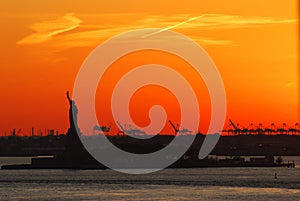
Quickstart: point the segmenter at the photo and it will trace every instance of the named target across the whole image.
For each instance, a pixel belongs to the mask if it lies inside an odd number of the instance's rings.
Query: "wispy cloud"
[[[193,29],[197,28],[200,30],[207,30],[228,29],[249,28],[253,27],[264,26],[270,24],[277,24],[294,23],[298,21],[297,19],[287,19],[270,17],[248,16],[231,15],[217,14],[206,14],[198,16],[190,17],[184,15],[181,16],[181,20],[179,15],[176,19],[181,21],[179,22],[174,22],[174,19],[168,19],[161,20],[161,23],[168,24],[173,24],[160,30],[146,35],[143,37],[148,37],[162,32],[167,30],[174,29]],[[158,20],[163,18],[153,17]],[[152,19],[147,21],[153,21]]]
[[[224,14],[207,14],[192,16],[189,14],[180,14],[171,16],[149,15],[144,15],[140,14],[135,17],[120,13],[111,15],[103,14],[96,15],[99,19],[104,18],[99,24],[91,24],[87,23],[80,25],[82,21],[73,14],[71,13],[65,15],[61,18],[56,20],[48,21],[33,24],[29,27],[36,32],[24,38],[17,42],[19,44],[34,44],[46,42],[51,39],[51,45],[68,48],[71,47],[80,47],[97,45],[102,41],[122,32],[134,29],[156,27],[162,29],[146,35],[143,37],[150,37],[154,35],[170,29],[190,34],[189,36],[196,40],[197,42],[210,45],[232,45],[236,43],[232,40],[228,39],[212,38],[202,37],[201,31],[208,30],[236,29],[245,28],[249,28],[266,26],[270,24],[283,24],[294,23],[298,21],[297,19],[290,19],[269,17],[253,16],[230,15]],[[76,28],[80,27],[72,32],[66,32]],[[119,19],[117,20],[109,20],[114,17]]]
[[[17,44],[35,44],[42,43],[49,40],[50,39],[54,36],[74,29],[78,27],[82,21],[79,18],[75,17],[73,13],[68,13],[61,17],[61,18],[49,21],[45,21],[37,23],[32,24],[30,27],[34,32],[34,33],[27,36],[18,41],[17,40]]]
[[[225,40],[213,38],[197,37],[199,38],[195,37],[194,36],[194,40],[202,44],[213,45],[227,45],[234,46],[238,45],[233,41],[231,40]]]
[[[273,17],[251,16],[231,15],[219,14],[206,14],[202,15],[190,18],[191,19],[190,23],[183,24],[186,29],[188,27],[193,28],[197,27],[202,29],[200,30],[222,29],[248,28],[268,25],[271,24],[279,24],[294,23],[298,21],[298,19],[293,19],[277,18]]]
[[[287,89],[285,88],[292,88],[296,87],[296,83],[294,82],[288,82],[284,84],[283,87],[283,88]]]

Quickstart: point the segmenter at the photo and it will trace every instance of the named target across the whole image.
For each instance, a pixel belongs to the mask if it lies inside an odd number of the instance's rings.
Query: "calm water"
[[[192,169],[170,169],[146,175],[129,175],[120,173],[110,170],[77,170],[73,171],[69,170],[0,170],[0,200],[284,200],[299,200],[300,196],[300,167],[292,169],[283,168],[214,168]],[[274,172],[278,173],[278,179],[274,179]]]

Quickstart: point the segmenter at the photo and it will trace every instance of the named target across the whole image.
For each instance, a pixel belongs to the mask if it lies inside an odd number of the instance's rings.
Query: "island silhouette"
[[[106,169],[107,167],[100,163],[90,155],[83,145],[80,139],[81,134],[78,126],[77,117],[78,109],[75,103],[71,98],[67,90],[66,96],[69,103],[69,128],[65,137],[65,147],[63,151],[56,153],[51,157],[33,157],[30,164],[4,165],[0,168],[5,169]],[[198,152],[206,135],[197,134],[193,143],[186,153],[174,163],[168,167],[171,168],[186,168],[209,167],[267,167],[280,166],[295,167],[294,162],[286,164],[279,160],[274,158],[274,154],[267,154],[263,157],[252,157],[247,162],[244,157],[239,156],[238,150],[230,150],[231,156],[224,159],[219,159],[210,157],[200,160],[198,157]],[[136,139],[125,134],[121,136],[106,136],[114,145],[125,151],[137,154],[144,154],[159,150],[165,147],[174,139],[174,135],[158,135],[146,140],[140,139]],[[246,138],[239,143],[244,144],[245,142],[249,143],[249,139],[254,137],[261,138],[266,138],[271,137],[266,135],[252,136],[243,136],[229,136],[232,138],[236,138],[235,141],[240,137]],[[224,142],[219,145],[217,145],[214,151],[224,152]],[[298,139],[292,139],[293,142],[298,141],[300,136],[283,136],[286,137],[293,137]],[[249,153],[255,153],[255,150],[248,150]],[[147,168],[155,168],[155,164],[151,167],[144,167]],[[225,143],[229,138],[224,138]],[[233,143],[228,140],[227,143]],[[111,160],[120,160],[118,158]],[[127,167],[119,167],[123,169]]]

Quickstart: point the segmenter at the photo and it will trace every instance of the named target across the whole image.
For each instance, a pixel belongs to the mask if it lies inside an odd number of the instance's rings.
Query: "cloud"
[[[190,14],[180,14],[171,16],[138,14],[140,15],[129,15],[125,13],[101,14],[90,16],[88,18],[99,18],[102,24],[92,24],[85,22],[85,25],[80,25],[82,21],[71,13],[69,13],[64,15],[61,19],[36,23],[29,27],[36,32],[16,42],[19,44],[33,44],[42,43],[52,39],[50,45],[63,48],[77,47],[94,46],[107,39],[120,33],[134,29],[157,27],[162,29],[144,36],[149,38],[166,30],[172,30],[179,31],[182,33],[189,33],[188,36],[200,43],[211,45],[236,45],[234,41],[226,39],[214,38],[208,38],[202,37],[201,31],[208,30],[236,29],[247,28],[260,27],[272,24],[281,24],[296,23],[298,19],[290,19],[270,17],[254,16],[248,16],[221,14],[207,14],[191,16]],[[76,28],[79,27],[76,31],[65,33]]]
[[[249,28],[267,25],[270,24],[277,24],[294,23],[298,21],[297,19],[288,19],[268,17],[250,16],[229,15],[221,14],[205,14],[199,16],[189,17],[188,20],[186,15],[177,16],[174,19],[180,20],[180,16],[182,18],[180,22],[173,22],[171,18],[167,18],[163,21],[160,21],[160,23],[169,24],[173,24],[160,30],[146,35],[143,37],[148,37],[162,32],[167,30],[179,28],[177,29],[193,29],[197,28],[200,30],[207,30],[228,29]],[[154,19],[164,19],[162,18],[157,18],[155,15]],[[149,19],[146,21],[155,21]]]
[[[294,82],[288,82],[284,84],[283,87],[284,88],[292,88],[296,86],[296,83]]]
[[[84,47],[91,46],[99,44],[105,40],[110,38],[111,37],[130,30],[142,28],[141,26],[116,26],[118,27],[105,28],[101,29],[83,30],[79,32],[71,33],[63,35],[60,36],[56,38],[56,42],[52,45],[57,45],[61,47]]]
[[[230,40],[224,40],[212,38],[206,38],[201,37],[193,39],[195,40],[202,44],[213,45],[228,45],[235,46],[237,45],[234,41]]]
[[[30,27],[34,32],[34,33],[27,36],[18,41],[17,40],[17,44],[36,44],[45,42],[51,39],[52,37],[57,35],[74,29],[78,27],[82,22],[79,18],[75,17],[73,13],[66,13],[66,14],[61,17],[61,18],[49,21],[46,21],[32,24]]]
[[[201,30],[208,29],[230,29],[245,28],[249,28],[268,25],[271,24],[279,24],[294,23],[298,21],[297,19],[292,19],[276,18],[272,17],[252,16],[228,15],[220,14],[219,14],[207,14],[195,17],[192,23],[187,24],[187,26],[192,27],[197,27],[203,29]]]
[[[71,33],[66,35],[62,35],[62,36],[56,38],[56,42],[55,44],[61,47],[69,47],[67,48],[76,47],[86,47],[95,45],[99,44],[110,37],[110,36],[114,36],[127,31],[135,29],[144,28],[146,27],[134,26],[133,26],[129,28],[126,26],[127,27],[122,27],[107,29],[98,30],[84,31],[79,32],[75,33]],[[204,37],[198,36],[193,37],[193,39],[197,42],[202,43],[200,44],[215,45],[236,45],[234,41],[229,40],[225,40],[213,38]],[[147,39],[152,40],[150,37]],[[171,38],[169,38],[164,40],[167,40]]]

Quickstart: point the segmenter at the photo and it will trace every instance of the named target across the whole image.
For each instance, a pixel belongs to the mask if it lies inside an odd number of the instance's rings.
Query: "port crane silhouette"
[[[257,125],[255,125],[252,123],[247,127],[240,127],[239,124],[235,124],[230,118],[229,121],[230,123],[228,127],[223,130],[220,131],[227,134],[228,135],[277,135],[277,134],[281,135],[285,134],[290,135],[300,135],[299,124],[297,123],[293,126],[287,126],[286,122],[279,126],[276,126],[275,123],[272,123],[268,126],[263,126],[262,122]]]
[[[239,128],[238,129],[238,125],[235,125],[233,121],[230,119],[229,120],[231,125],[233,126],[234,130],[233,131],[235,135],[239,135],[240,134],[242,130]]]
[[[299,128],[299,124],[297,123],[296,122],[295,126],[288,129],[288,132],[292,134],[295,134],[300,132]]]
[[[99,131],[101,133],[108,133],[110,130],[112,125],[111,124],[108,126],[102,125],[104,126],[95,125],[93,128],[93,134],[96,134],[96,131]]]
[[[12,136],[19,136],[22,131],[22,128],[19,128],[17,132],[15,127],[11,133]]]
[[[131,135],[145,135],[146,133],[138,129],[135,129],[131,128],[130,124],[128,129],[126,129],[126,125],[124,125],[124,127],[120,124],[121,123],[117,121],[116,123],[118,124],[119,128],[121,128],[121,132],[120,130],[117,135],[126,135],[124,134]]]
[[[174,134],[177,135],[177,133],[182,134],[189,134],[193,131],[191,131],[185,128],[181,129],[179,129],[179,124],[176,124],[176,127],[170,119],[169,122],[170,124],[174,130]]]
[[[264,129],[264,133],[269,135],[277,133],[276,132],[275,124],[273,122],[272,124]]]
[[[277,128],[277,132],[281,134],[287,133],[288,130],[286,128],[286,123],[284,123],[283,122],[282,127]]]

